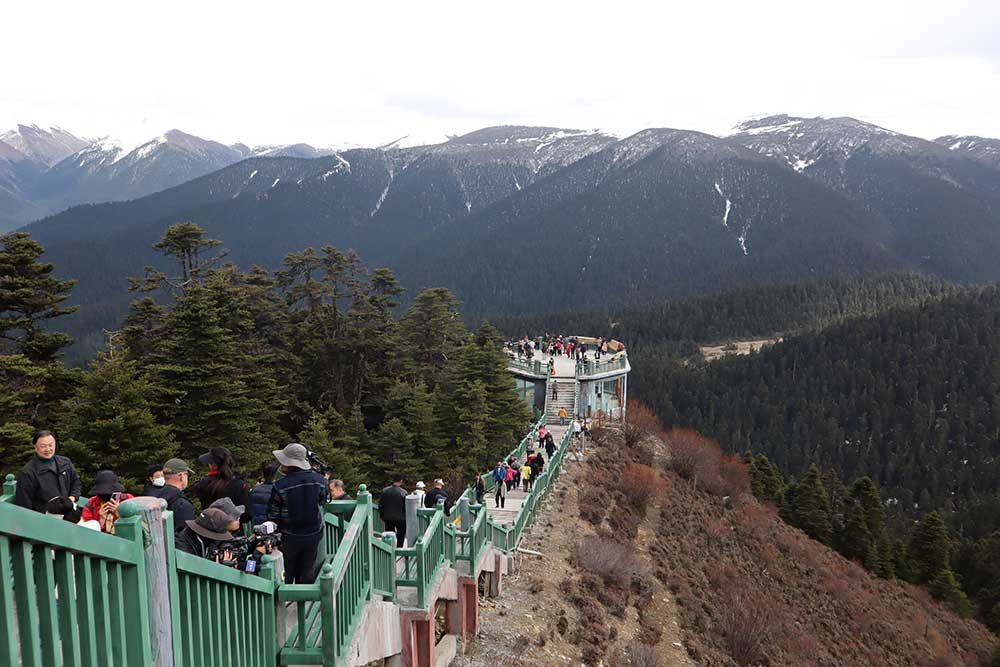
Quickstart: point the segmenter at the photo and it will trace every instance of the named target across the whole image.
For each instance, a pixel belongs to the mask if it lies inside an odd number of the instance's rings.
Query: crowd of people
[[[604,356],[622,351],[625,347],[621,342],[602,338],[585,340],[575,336],[569,336],[546,334],[533,339],[525,336],[517,340],[509,340],[504,343],[504,352],[513,359],[529,361],[533,360],[537,352],[548,357],[550,366],[554,363],[554,358],[564,356],[582,363],[590,360],[589,352],[593,351],[593,359],[598,361]]]
[[[227,553],[226,545],[269,521],[280,536],[286,583],[312,583],[316,578],[318,553],[323,533],[322,505],[330,501],[352,501],[343,481],[332,477],[329,468],[319,472],[305,444],[293,443],[273,452],[274,460],[263,464],[259,481],[251,487],[239,474],[232,452],[224,447],[211,448],[197,459],[206,467],[206,474],[193,483],[194,470],[182,459],[174,458],[148,468],[142,495],[162,499],[173,516],[176,549],[198,556],[223,561]],[[99,470],[87,495],[83,496],[82,481],[70,458],[58,454],[55,433],[44,429],[34,434],[34,454],[18,474],[14,501],[17,505],[67,520],[98,531],[114,534],[120,503],[136,497],[126,491],[113,470]],[[398,547],[403,547],[406,533],[406,491],[403,487],[403,475],[397,474],[379,498],[379,513],[387,529],[396,533]],[[434,508],[440,501],[449,515],[453,504],[441,479],[435,479],[429,492],[424,481],[417,481],[414,493],[422,507]],[[478,476],[473,487],[481,504],[486,486]],[[85,504],[78,502],[82,496],[88,499]]]

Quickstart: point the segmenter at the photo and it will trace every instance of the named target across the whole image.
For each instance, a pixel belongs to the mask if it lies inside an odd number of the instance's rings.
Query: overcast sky
[[[742,118],[768,113],[857,117],[900,131],[930,138],[952,132],[1000,137],[1000,3],[995,0],[882,0],[628,3],[486,2],[147,2],[33,2],[7,2],[0,19],[0,129],[20,123],[56,124],[83,136],[113,135],[131,144],[174,128],[228,143],[270,144],[304,141],[320,146],[353,143],[375,146],[407,134],[429,139],[497,124],[529,124],[604,130],[623,136],[646,127],[681,127],[722,134]]]

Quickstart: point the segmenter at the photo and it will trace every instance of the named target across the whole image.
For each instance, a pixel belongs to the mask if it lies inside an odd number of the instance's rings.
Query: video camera
[[[273,522],[267,521],[253,527],[253,533],[250,537],[240,536],[228,541],[214,543],[208,548],[205,557],[227,567],[231,567],[250,574],[259,574],[261,556],[271,554],[274,548],[280,547],[281,533],[277,531],[277,525]]]
[[[315,472],[325,476],[332,475],[333,471],[332,467],[324,463],[312,449],[307,447],[307,458]]]

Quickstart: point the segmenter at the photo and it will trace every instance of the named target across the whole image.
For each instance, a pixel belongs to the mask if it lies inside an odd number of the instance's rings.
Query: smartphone
[[[113,492],[111,499],[116,502],[120,502],[123,496],[124,495],[120,492],[115,492],[114,494]]]

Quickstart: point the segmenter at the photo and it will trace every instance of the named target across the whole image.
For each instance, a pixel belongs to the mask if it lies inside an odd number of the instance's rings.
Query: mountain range
[[[226,145],[174,130],[132,148],[110,139],[87,140],[60,128],[44,129],[35,125],[20,125],[15,129],[0,134],[0,233],[78,204],[135,199],[185,182],[247,158],[256,156],[314,158],[333,153],[328,149],[317,149],[307,144],[249,147],[243,144]]]
[[[151,248],[171,222],[191,219],[224,243],[237,264],[275,267],[287,253],[325,244],[357,250],[369,266],[389,265],[412,293],[427,285],[452,287],[472,316],[564,309],[614,300],[640,304],[652,296],[683,296],[749,284],[888,270],[916,271],[963,283],[1000,280],[1000,176],[995,139],[949,136],[931,142],[849,118],[803,118],[780,115],[742,122],[729,137],[669,128],[646,129],[622,140],[602,132],[543,127],[509,126],[486,128],[433,145],[351,149],[317,157],[256,155],[240,160],[235,149],[206,141],[199,156],[234,163],[162,191],[126,202],[76,206],[25,227],[43,244],[63,275],[81,279],[73,295],[95,321],[73,333],[84,336],[115,324],[127,302],[126,278],[159,261]],[[74,153],[74,164],[88,164],[87,147]],[[150,149],[184,146],[178,136]]]

